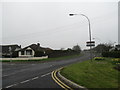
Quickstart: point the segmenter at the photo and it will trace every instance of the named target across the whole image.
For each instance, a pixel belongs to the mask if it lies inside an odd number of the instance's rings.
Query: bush
[[[94,60],[104,60],[104,57],[95,57]]]
[[[120,58],[113,58],[112,61],[113,64],[120,64]]]

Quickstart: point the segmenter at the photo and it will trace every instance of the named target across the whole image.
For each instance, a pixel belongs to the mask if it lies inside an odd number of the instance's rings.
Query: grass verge
[[[53,58],[41,59],[35,59],[29,60],[31,59],[27,60],[0,60],[0,62],[26,62],[30,61],[28,62],[33,61],[49,61],[60,60],[73,58],[78,57],[83,55],[81,54],[75,54],[77,55],[66,56]]]
[[[114,69],[115,66],[116,65],[111,63],[112,58],[105,58],[105,59],[100,61],[94,60],[92,61],[94,62],[90,62],[90,60],[82,62],[83,63],[78,63],[70,65],[61,70],[61,74],[65,77],[78,84],[85,87],[94,90],[92,89],[101,88],[117,88],[119,87],[120,89],[119,77],[120,73],[119,71]]]

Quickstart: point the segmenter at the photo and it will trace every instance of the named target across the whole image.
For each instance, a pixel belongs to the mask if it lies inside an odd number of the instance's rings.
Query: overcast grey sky
[[[88,28],[88,23],[86,18],[82,16],[77,16],[71,17],[67,14],[72,13],[82,13],[88,16],[91,22],[92,38],[95,38],[96,44],[102,43],[106,43],[113,42],[111,43],[118,42],[118,3],[116,2],[3,2],[2,5],[2,44],[15,44],[22,45],[22,47],[35,43],[39,42],[42,46],[49,47],[53,48],[54,49],[66,48],[71,47],[77,44],[79,44],[83,50],[84,49],[86,48],[86,43],[89,39]]]

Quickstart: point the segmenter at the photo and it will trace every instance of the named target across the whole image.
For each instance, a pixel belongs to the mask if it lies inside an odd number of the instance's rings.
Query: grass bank
[[[103,60],[93,60],[93,62],[90,62],[90,60],[82,62],[83,63],[78,63],[70,65],[61,70],[61,74],[65,77],[78,84],[85,87],[94,90],[92,89],[101,88],[117,88],[119,87],[120,89],[120,83],[118,84],[120,72],[118,70],[114,69],[115,65],[116,64],[111,63],[112,59],[113,58],[106,58]]]
[[[66,59],[67,60],[68,59],[78,57],[83,55],[81,54],[75,54],[77,55],[66,56],[53,58],[41,59],[35,59],[29,60],[31,59],[27,60],[0,60],[0,62],[25,62],[38,61],[42,61],[40,62],[44,61],[48,61],[61,60]]]

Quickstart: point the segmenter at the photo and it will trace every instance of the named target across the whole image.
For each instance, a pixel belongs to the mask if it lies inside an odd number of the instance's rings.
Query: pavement
[[[59,68],[72,64],[77,62],[81,62],[89,59],[89,54],[87,53],[85,53],[84,56],[73,58],[65,60],[52,61],[46,62],[20,62],[22,63],[18,62],[6,62],[2,63],[2,88],[63,88],[61,87],[52,79],[51,75],[52,71],[53,71]]]

